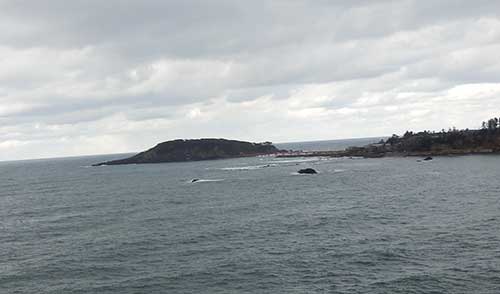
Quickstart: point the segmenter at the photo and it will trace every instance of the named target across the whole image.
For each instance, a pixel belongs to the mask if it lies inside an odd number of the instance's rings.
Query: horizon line
[[[75,155],[59,156],[55,156],[28,158],[15,159],[3,160],[0,159],[0,163],[13,162],[25,161],[48,160],[54,160],[74,158],[89,157],[99,156],[116,155],[135,154],[143,151],[131,151],[115,153],[88,154]],[[300,141],[275,142],[272,142],[273,145],[282,144],[306,143],[309,142],[318,142],[337,141],[350,140],[365,139],[378,138],[391,137],[387,135],[385,136],[381,136],[359,137],[355,137],[335,139],[323,139]],[[158,144],[169,141],[176,140],[178,139],[171,139],[173,140],[168,140],[156,143]],[[204,139],[203,137],[198,139]],[[252,142],[251,140],[246,142]],[[253,143],[258,143],[257,141]]]

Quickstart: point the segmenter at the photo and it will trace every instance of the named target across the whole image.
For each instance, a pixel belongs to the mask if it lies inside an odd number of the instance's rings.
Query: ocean
[[[123,157],[123,154],[72,158],[0,162],[0,293],[339,293],[500,293],[500,156],[482,155],[455,157],[438,157],[428,162],[418,162],[416,158],[351,159],[345,158],[284,158],[262,157],[179,163],[89,167],[94,163]],[[314,175],[298,175],[297,169],[312,167],[320,173]],[[297,143],[298,148],[312,150],[315,143]]]

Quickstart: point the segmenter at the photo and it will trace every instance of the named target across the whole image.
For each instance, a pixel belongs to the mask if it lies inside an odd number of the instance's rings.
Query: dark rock
[[[305,168],[307,169],[302,169],[297,172],[300,174],[317,174],[317,171],[311,168]]]
[[[429,156],[430,157],[427,157],[422,160],[427,161],[433,160],[433,158]]]
[[[150,149],[128,158],[99,163],[92,166],[111,165],[154,163],[172,162],[193,161],[230,158],[263,155],[276,153],[280,151],[270,142],[258,143],[221,139],[194,139],[190,140],[174,140],[161,143]]]

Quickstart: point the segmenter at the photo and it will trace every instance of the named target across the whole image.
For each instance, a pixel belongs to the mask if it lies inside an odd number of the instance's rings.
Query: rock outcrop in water
[[[300,174],[317,174],[317,171],[311,168],[307,168],[305,169],[301,169],[297,172]]]
[[[258,143],[221,139],[200,139],[182,140],[181,139],[171,141],[163,142],[148,150],[137,154],[131,157],[123,159],[110,161],[95,164],[92,166],[111,165],[154,163],[192,161],[194,161],[254,156],[276,153],[280,151],[270,142]]]

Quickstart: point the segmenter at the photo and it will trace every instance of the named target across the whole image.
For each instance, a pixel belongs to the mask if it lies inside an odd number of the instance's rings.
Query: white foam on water
[[[188,182],[188,183],[192,183],[193,184],[197,183],[212,182],[220,182],[226,180],[224,179],[193,179],[189,181]]]
[[[293,163],[310,162],[317,161],[321,160],[321,159],[317,157],[312,157],[314,158],[295,159],[285,160],[273,160],[270,162],[275,163]]]
[[[221,170],[231,171],[246,170],[253,170],[278,166],[275,164],[267,164],[265,165],[245,166],[237,167],[229,167],[221,168]]]

